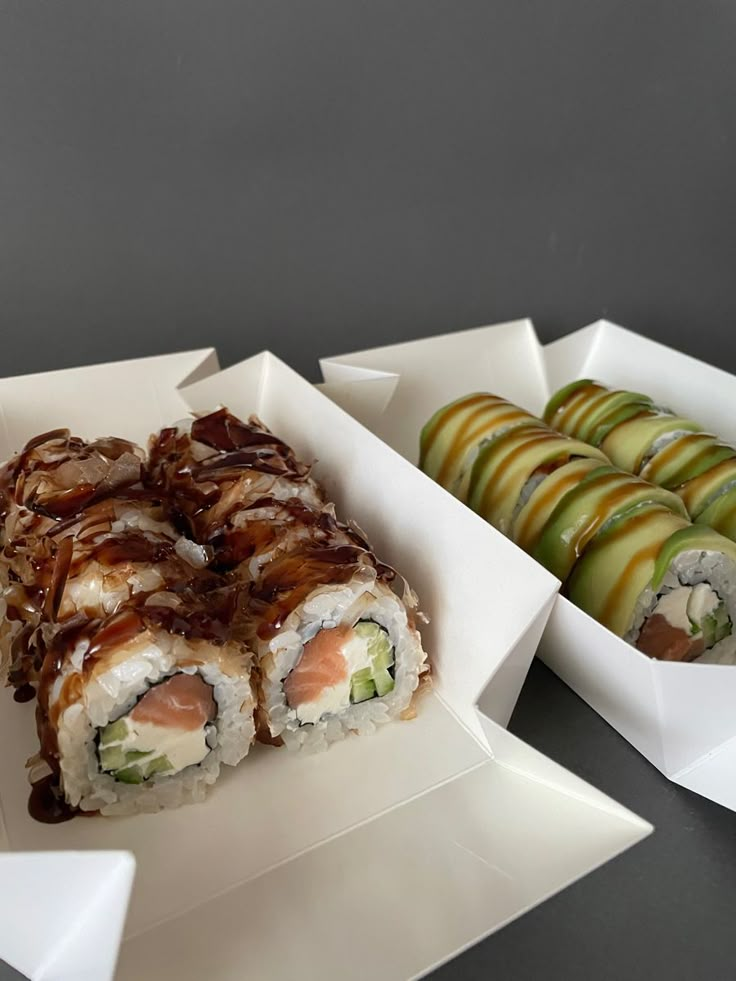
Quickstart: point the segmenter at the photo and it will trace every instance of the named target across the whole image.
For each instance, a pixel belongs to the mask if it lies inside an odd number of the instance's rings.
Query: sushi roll
[[[525,421],[485,442],[474,459],[468,484],[468,504],[532,555],[563,582],[563,591],[574,604],[651,658],[736,664],[736,544],[706,526],[690,522],[681,496],[609,464],[602,450],[616,431],[612,419],[622,428],[643,421],[649,428],[647,436],[636,433],[635,447],[626,450],[646,460],[646,442],[659,425],[658,414],[643,396],[609,391],[591,382],[582,382],[570,387],[547,408],[549,416],[588,435],[598,433],[596,446],[552,430],[540,420]],[[736,531],[736,483],[733,492],[714,496],[713,485],[700,485],[696,493],[712,502],[704,513]],[[691,461],[713,448],[700,433],[690,442]],[[715,465],[723,469],[716,487],[733,480],[730,460],[721,459]],[[673,423],[682,429],[682,419]]]
[[[697,424],[686,419],[655,411],[650,411],[628,420],[614,427],[602,441],[600,445],[606,455],[622,469],[638,475],[644,466],[652,460],[659,451],[686,433],[699,431]]]
[[[188,583],[209,586],[218,578],[204,571],[208,558],[206,550],[182,539],[170,528],[170,536],[130,527],[112,533],[106,523],[99,523],[99,515],[86,514],[70,528],[68,523],[38,540],[23,544],[11,542],[12,555],[8,560],[8,575],[14,576],[5,593],[5,603],[12,622],[23,625],[12,643],[8,679],[15,687],[35,686],[45,651],[44,643],[39,641],[39,628],[45,623],[62,624],[71,620],[104,618],[132,605],[142,605],[151,596],[177,592]]]
[[[608,524],[616,521],[622,516],[631,516],[641,507],[653,504],[661,505],[682,518],[687,519],[686,511],[680,499],[671,492],[609,466],[603,466],[590,472],[560,500],[554,511],[550,514],[531,554],[552,573],[564,582],[568,579],[577,561],[597,535],[604,532]]]
[[[120,815],[149,812],[202,800],[209,786],[217,780],[222,764],[234,765],[247,755],[255,735],[251,659],[228,618],[213,610],[213,597],[179,594],[158,597],[138,608],[126,608],[102,620],[72,622],[47,632],[47,651],[39,677],[37,720],[41,749],[32,769],[31,814],[40,820],[54,822],[73,816],[78,811]]]
[[[595,459],[600,464],[608,463],[602,452],[584,443],[559,434],[542,425],[525,424],[508,431],[482,446],[472,468],[468,486],[468,503],[470,507],[505,534],[509,532],[520,512],[537,487],[542,484],[550,473],[577,458]]]
[[[15,685],[21,697],[32,697],[33,691],[24,686],[33,679],[25,673],[31,668],[25,652],[28,638],[41,623],[45,598],[51,591],[53,575],[67,574],[64,566],[68,558],[68,542],[56,562],[57,547],[45,539],[48,532],[57,531],[71,517],[72,526],[84,508],[104,503],[113,493],[126,493],[140,481],[145,451],[126,440],[103,439],[88,443],[63,428],[36,436],[23,449],[0,468],[0,584],[5,623],[0,633],[0,679]],[[39,567],[43,568],[44,582],[39,582]]]
[[[534,549],[547,523],[555,509],[569,491],[576,487],[587,475],[601,467],[601,461],[596,458],[581,458],[573,459],[549,473],[531,489],[525,502],[520,499],[518,511],[512,522],[510,536],[515,543],[529,553]]]
[[[543,415],[544,422],[560,432],[574,436],[599,447],[605,438],[617,425],[656,409],[651,399],[638,393],[609,389],[589,379],[583,379],[569,384],[558,391],[548,402]]]
[[[126,441],[110,439],[88,443],[61,430],[34,439],[2,469],[0,480],[3,603],[11,629],[2,635],[4,668],[20,702],[37,695],[36,721],[41,749],[32,764],[31,814],[45,821],[62,820],[84,810],[119,815],[155,810],[201,799],[223,764],[235,765],[249,750],[255,731],[252,662],[232,585],[207,569],[209,550],[183,537],[169,521],[164,500],[143,486],[144,451]]]
[[[685,505],[688,512],[693,520],[700,521],[702,513],[721,496],[736,488],[736,459],[727,459],[704,472],[683,482],[676,490]]]
[[[0,506],[3,515],[11,514],[15,508],[16,523],[10,529],[12,537],[19,537],[22,530],[36,535],[41,534],[57,521],[78,513],[92,504],[132,487],[140,482],[145,453],[143,449],[126,440],[115,438],[98,439],[90,443],[70,434],[68,429],[59,429],[36,437],[28,442],[22,451],[0,468]]]
[[[629,392],[610,390],[596,382],[583,380],[569,384],[553,396],[544,410],[544,421],[553,428],[600,447],[616,466],[638,475],[641,469],[658,451],[685,434],[699,432],[703,429],[692,421],[675,415],[668,410],[657,406],[648,397]]]
[[[395,588],[399,580],[393,570],[378,561],[358,527],[339,522],[321,487],[291,449],[254,417],[244,424],[223,408],[175,431],[165,431],[152,439],[152,479],[172,495],[177,509],[186,517],[195,539],[213,550],[213,566],[246,589],[243,596],[250,629],[249,642],[255,653],[258,693],[257,723],[260,740],[319,750],[350,732],[368,733],[381,723],[406,716],[428,667],[416,626],[415,597],[407,586],[400,598]]]
[[[585,380],[571,384],[552,397],[544,411],[544,421],[554,429],[599,447],[615,465],[636,475],[656,452],[683,435],[702,430],[697,424],[658,407],[649,399],[636,393],[612,391],[596,383]]]
[[[662,439],[653,443],[645,458],[640,471],[641,477],[668,489],[680,488],[685,482],[694,479],[707,472],[721,463],[736,458],[736,450],[719,442],[715,436],[704,432],[687,432],[673,436],[667,435]]]
[[[370,552],[357,546],[338,545],[326,548],[301,547],[270,561],[252,587],[250,612],[255,626],[254,648],[259,668],[262,720],[272,738],[280,739],[291,748],[321,749],[351,732],[366,734],[374,731],[377,725],[406,716],[427,666],[413,611],[415,599],[407,589],[402,600],[392,588],[394,572],[378,564]]]
[[[296,499],[311,507],[320,508],[325,504],[324,493],[311,476],[309,466],[298,461],[290,448],[253,417],[245,424],[223,408],[214,412],[163,430],[151,439],[147,483],[175,503],[180,521],[192,539],[203,544],[222,538],[235,515],[260,500],[268,498],[278,501]]]
[[[297,498],[281,500],[268,497],[259,499],[235,512],[225,526],[221,526],[216,534],[209,539],[218,568],[224,571],[239,568],[240,576],[254,582],[267,564],[282,553],[291,552],[303,545],[315,547],[356,546],[367,549],[368,545],[360,530],[337,521],[333,504],[311,508]]]
[[[140,604],[146,596],[187,582],[208,563],[208,551],[182,537],[167,520],[163,503],[146,492],[141,483],[141,449],[121,440],[107,440],[89,444],[64,431],[34,440],[2,470],[2,540],[3,600],[10,627],[0,639],[6,676],[17,689],[35,684],[44,648],[33,641],[41,622],[62,622],[74,617],[102,618],[133,602]]]
[[[419,467],[434,480],[461,500],[465,501],[473,464],[483,444],[521,425],[535,424],[540,422],[527,412],[499,397],[486,393],[475,393],[456,400],[438,410],[421,430]]]
[[[568,385],[553,396],[545,410],[545,419],[556,428],[601,447],[614,464],[660,486],[673,491],[681,498],[691,519],[698,523],[709,524],[727,537],[734,538],[734,528],[728,501],[716,503],[721,496],[728,495],[736,486],[736,449],[703,430],[698,424],[657,406],[645,396],[611,390],[596,382],[581,380]],[[601,408],[614,403],[636,408],[636,412],[626,416],[608,414],[606,427],[601,424]]]
[[[691,524],[662,504],[650,504],[624,514],[594,537],[576,564],[565,589],[571,601],[649,657],[666,660],[736,664],[736,545],[706,526]]]

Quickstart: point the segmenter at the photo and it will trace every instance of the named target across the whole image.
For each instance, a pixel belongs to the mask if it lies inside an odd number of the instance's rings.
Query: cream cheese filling
[[[366,638],[355,633],[342,645],[341,652],[345,659],[347,667],[346,677],[334,685],[323,689],[319,698],[313,701],[301,702],[296,709],[297,717],[302,724],[313,724],[319,721],[322,716],[329,714],[338,714],[350,705],[351,679],[354,673],[371,666],[370,646]]]

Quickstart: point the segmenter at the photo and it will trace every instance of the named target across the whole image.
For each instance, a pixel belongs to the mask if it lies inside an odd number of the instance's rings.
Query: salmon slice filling
[[[311,640],[305,644],[300,659],[284,681],[284,692],[288,706],[294,710],[300,724],[314,724],[326,716],[339,714],[351,705],[388,694],[394,687],[394,650],[387,631],[377,623],[365,619],[352,626],[344,625],[323,629]]]
[[[700,583],[694,586],[681,586],[663,594],[642,628],[636,643],[637,648],[651,657],[663,660],[692,661],[699,657],[733,633],[733,626],[725,605],[714,589],[706,583]]]
[[[102,770],[111,774],[116,780],[126,783],[142,783],[157,774],[172,775],[190,766],[199,764],[209,752],[215,735],[214,721],[218,712],[212,688],[197,674],[177,673],[148,690],[128,714],[100,729],[98,747],[99,762]]]

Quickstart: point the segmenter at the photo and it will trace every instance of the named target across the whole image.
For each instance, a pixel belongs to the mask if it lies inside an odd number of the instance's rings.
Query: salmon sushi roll
[[[0,471],[3,606],[9,628],[0,633],[5,673],[20,702],[37,696],[36,720],[41,750],[32,762],[31,814],[46,822],[60,820],[82,811],[125,815],[200,800],[224,764],[233,765],[246,755],[255,735],[252,657],[247,643],[235,587],[208,569],[211,551],[181,535],[170,521],[168,503],[144,485],[145,452],[124,440],[106,439],[88,443],[63,429],[33,439]]]
[[[399,580],[393,570],[378,561],[361,531],[353,524],[340,522],[318,483],[292,450],[254,417],[244,424],[224,408],[194,421],[179,432],[165,431],[151,441],[153,484],[165,487],[188,522],[195,539],[213,550],[213,567],[244,587],[244,612],[250,625],[249,643],[255,653],[259,695],[257,715],[259,739],[320,750],[349,732],[365,733],[408,712],[427,665],[415,621],[415,598],[408,586],[400,598],[394,587]]]
[[[9,628],[0,635],[6,679],[17,688],[34,684],[41,661],[29,656],[31,638],[42,622],[62,622],[72,617],[103,618],[130,603],[141,603],[147,596],[197,576],[210,560],[207,550],[179,534],[168,519],[164,504],[141,485],[143,450],[128,441],[108,439],[88,443],[62,430],[34,439],[0,473],[0,523],[2,542],[3,601]]]
[[[269,563],[279,555],[307,545],[314,547],[356,546],[367,549],[368,545],[358,528],[338,522],[333,504],[312,508],[297,498],[282,500],[267,497],[258,499],[248,506],[236,511],[230,519],[209,542],[218,570],[223,571],[237,569],[240,577],[254,582]]]
[[[311,475],[309,466],[297,460],[291,448],[273,434],[255,417],[244,423],[223,408],[212,413],[163,430],[151,438],[147,482],[174,503],[180,520],[192,539],[204,545],[221,537],[238,512],[265,498],[282,501],[296,499],[311,507],[320,508],[326,503],[324,493]]]
[[[289,748],[321,749],[351,732],[362,734],[373,732],[377,725],[401,718],[411,711],[412,701],[428,666],[414,618],[415,597],[407,587],[402,600],[393,589],[395,574],[364,548],[353,545],[337,545],[330,548],[303,547],[270,561],[252,587],[250,613],[255,631],[251,644],[257,657],[260,686],[260,719],[270,738],[282,740]]]
[[[44,659],[39,681],[37,719],[41,748],[32,768],[31,814],[41,820],[55,822],[81,811],[115,816],[154,811],[203,800],[209,787],[216,782],[222,765],[233,766],[246,756],[255,736],[251,655],[226,618],[213,611],[213,599],[179,593],[175,600],[162,598],[136,609],[126,609],[103,619],[68,624],[47,635],[48,654]]]

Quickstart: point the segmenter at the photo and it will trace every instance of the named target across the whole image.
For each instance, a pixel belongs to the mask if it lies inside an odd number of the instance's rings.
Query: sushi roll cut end
[[[662,660],[689,661],[699,658],[732,635],[733,625],[725,602],[710,584],[703,582],[693,585],[680,584],[661,595],[642,627],[636,642],[636,647],[648,656]]]
[[[101,770],[109,773],[117,780],[127,783],[141,783],[158,773],[172,775],[189,766],[198,765],[209,752],[208,738],[212,740],[217,709],[212,689],[199,674],[186,674],[181,672],[171,676],[146,692],[129,713],[110,723],[99,731],[98,753]]]
[[[394,649],[386,630],[372,621],[360,621],[353,628],[344,625],[322,630],[305,645],[299,661],[286,678],[284,687],[287,703],[295,712],[300,724],[316,723],[326,714],[336,714],[346,709],[350,705],[388,694],[394,687]]]

